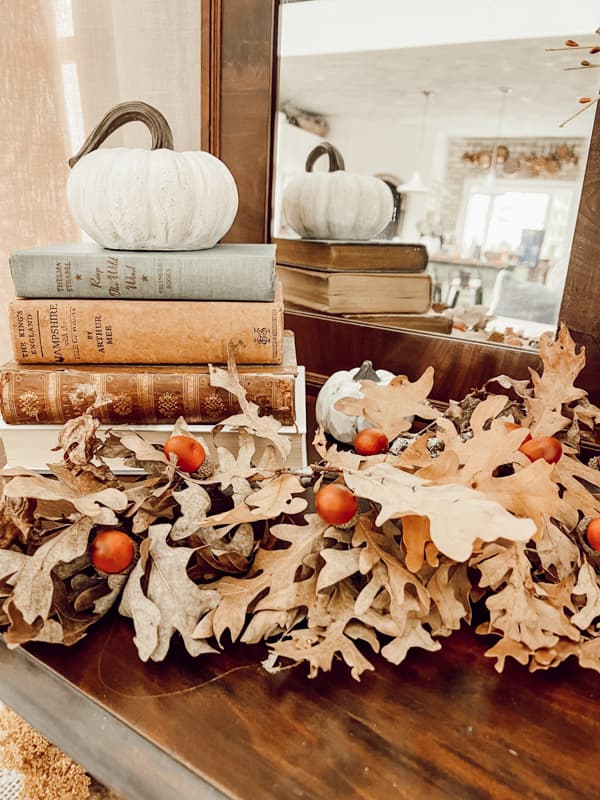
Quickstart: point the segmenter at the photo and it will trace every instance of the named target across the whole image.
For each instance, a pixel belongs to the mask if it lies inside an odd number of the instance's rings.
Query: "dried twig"
[[[594,105],[600,100],[600,96],[595,98],[581,108],[560,124],[559,127],[563,127],[569,122],[583,112]]]

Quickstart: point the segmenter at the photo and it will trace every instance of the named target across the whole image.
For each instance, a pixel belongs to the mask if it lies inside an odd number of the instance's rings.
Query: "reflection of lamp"
[[[398,186],[398,190],[402,193],[425,193],[430,191],[429,187],[425,186],[418,168],[412,175],[408,182]],[[429,101],[432,91],[430,90],[424,90],[422,93],[425,99],[421,127],[419,154],[418,163],[421,164],[426,130]]]
[[[500,91],[502,95],[499,111],[496,132],[489,171],[485,181],[486,186],[490,187],[494,185],[496,177],[496,169],[498,153],[499,138],[500,138],[506,103],[507,96],[512,92],[512,89],[507,87],[500,87]]]

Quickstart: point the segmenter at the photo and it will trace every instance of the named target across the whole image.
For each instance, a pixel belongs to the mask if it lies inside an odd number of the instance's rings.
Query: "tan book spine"
[[[227,344],[234,338],[245,345],[237,357],[239,363],[262,364],[280,363],[282,358],[283,304],[279,290],[274,302],[163,301],[57,300],[14,300],[9,307],[9,320],[15,361],[22,363],[64,363],[197,364],[227,362]]]
[[[101,422],[108,424],[170,424],[182,415],[189,424],[214,424],[240,411],[235,397],[225,390],[211,387],[208,371],[201,372],[168,370],[86,371],[74,369],[20,368],[16,364],[14,368],[4,368],[0,375],[0,413],[7,424],[60,424],[79,415],[97,398],[105,398],[106,403],[100,406],[97,414]],[[249,399],[259,405],[263,414],[271,414],[284,425],[295,425],[294,391],[296,374],[270,374],[267,367],[261,372],[239,374]]]

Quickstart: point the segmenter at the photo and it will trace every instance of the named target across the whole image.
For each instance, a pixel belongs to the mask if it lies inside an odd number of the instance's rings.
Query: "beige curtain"
[[[65,198],[68,157],[77,150],[90,129],[112,105],[125,100],[143,100],[157,106],[171,123],[176,149],[198,149],[200,140],[200,0],[0,0],[0,24],[2,43],[0,50],[0,255],[0,363],[12,357],[8,334],[7,305],[13,294],[8,267],[8,255],[12,250],[78,239],[81,235],[70,217]],[[139,122],[112,136],[105,146],[146,146],[150,137]]]

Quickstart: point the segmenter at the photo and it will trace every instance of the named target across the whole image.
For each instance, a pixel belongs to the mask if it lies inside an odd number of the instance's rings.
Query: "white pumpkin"
[[[395,377],[393,373],[385,370],[374,370],[371,361],[366,361],[360,366],[347,371],[339,371],[332,374],[327,380],[318,394],[316,404],[316,419],[318,424],[337,441],[351,444],[359,431],[374,426],[364,417],[347,415],[335,409],[335,402],[344,397],[362,398],[360,381],[364,379],[387,384]]]
[[[373,176],[345,173],[343,159],[339,151],[329,142],[324,142],[313,149],[307,159],[305,173],[293,178],[285,188],[282,203],[284,216],[291,228],[303,238],[342,240],[368,240],[380,233],[393,217],[393,199],[391,191],[384,181]],[[323,154],[329,155],[329,172],[311,172],[315,161]]]
[[[238,209],[238,194],[234,177],[223,162],[207,152],[173,152],[171,132],[165,119],[156,109],[144,103],[123,103],[111,110],[87,139],[79,153],[69,161],[72,168],[67,184],[67,199],[72,215],[79,226],[100,245],[107,248],[129,250],[192,250],[212,248],[231,227]],[[147,124],[152,134],[152,150],[126,148],[96,149],[115,129],[132,120],[141,120]]]

